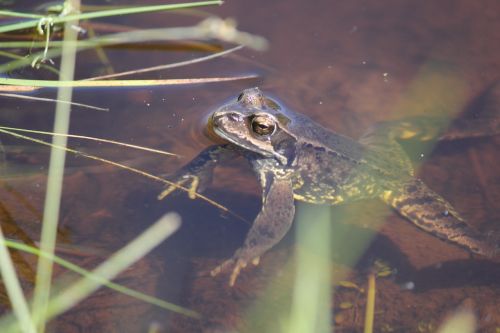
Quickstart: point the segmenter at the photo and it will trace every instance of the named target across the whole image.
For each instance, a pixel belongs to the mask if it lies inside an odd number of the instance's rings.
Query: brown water
[[[343,134],[358,138],[374,122],[422,114],[457,114],[464,111],[475,112],[482,102],[477,100],[500,76],[500,6],[498,1],[326,1],[262,1],[232,1],[208,11],[220,16],[236,18],[242,30],[265,36],[272,46],[265,54],[243,49],[235,55],[211,62],[142,77],[174,78],[260,74],[259,79],[220,84],[148,89],[76,89],[73,100],[110,108],[109,114],[76,109],[72,116],[71,133],[100,137],[171,151],[183,156],[180,160],[70,139],[69,145],[115,161],[127,161],[138,168],[157,174],[171,173],[211,143],[201,133],[201,122],[210,111],[245,88],[257,85],[282,100],[286,105]],[[161,202],[155,199],[162,185],[131,173],[70,156],[61,211],[61,248],[76,246],[77,253],[63,256],[88,268],[95,267],[105,256],[119,248],[166,212],[177,211],[183,219],[182,229],[158,249],[119,277],[116,281],[200,312],[206,319],[199,321],[175,315],[104,289],[52,323],[54,332],[145,332],[149,324],[157,321],[165,332],[276,331],[282,305],[289,303],[293,276],[286,273],[285,263],[293,260],[294,240],[290,234],[278,247],[266,254],[258,268],[244,271],[234,288],[227,287],[227,276],[212,278],[200,274],[216,266],[240,245],[249,225],[199,200],[189,200],[182,192]],[[494,332],[499,329],[500,267],[497,261],[469,256],[466,252],[420,231],[392,212],[385,218],[386,211],[372,201],[333,208],[336,225],[350,237],[364,237],[366,220],[378,217],[387,221],[355,269],[343,266],[341,257],[349,255],[342,243],[336,247],[332,269],[349,273],[345,278],[365,288],[366,270],[372,258],[382,258],[398,271],[395,276],[377,279],[376,332],[433,332],[453,311],[466,306],[476,314],[479,332]],[[423,161],[415,151],[412,159],[423,164],[417,173],[437,192],[446,197],[477,229],[500,231],[499,137],[488,138],[439,144]],[[20,178],[8,178],[0,192],[3,230],[12,238],[37,239],[43,202],[48,151],[2,135],[9,162],[29,171]],[[221,169],[206,194],[250,221],[258,211],[260,201],[259,186],[245,163],[236,161]],[[2,125],[44,130],[51,130],[52,105],[2,99]],[[106,51],[116,71],[200,56],[200,52],[121,48]],[[351,289],[339,288],[335,290],[332,327],[341,332],[362,332],[365,296]],[[144,28],[197,23],[196,17],[150,14],[114,19],[106,22]],[[81,56],[77,76],[89,77],[101,68],[95,54],[89,51]],[[24,255],[25,286],[29,289],[34,259]],[[257,305],[262,313],[257,317],[247,315]],[[346,311],[339,308],[341,301],[355,305]],[[55,91],[43,90],[38,96],[53,97]],[[412,291],[400,287],[409,281],[416,286]],[[262,296],[272,300],[263,304]]]

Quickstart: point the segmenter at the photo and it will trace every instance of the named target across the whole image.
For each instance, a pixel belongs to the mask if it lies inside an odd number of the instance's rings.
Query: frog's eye
[[[264,136],[272,135],[275,131],[276,130],[276,126],[275,121],[271,118],[270,117],[261,115],[256,115],[251,121],[251,125],[253,132],[259,135]]]
[[[237,101],[240,102],[244,96],[244,92],[240,93],[238,97],[237,96]]]

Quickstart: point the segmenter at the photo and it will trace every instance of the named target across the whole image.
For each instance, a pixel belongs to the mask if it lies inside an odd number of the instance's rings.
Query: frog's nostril
[[[227,113],[227,118],[231,120],[232,121],[233,121],[237,122],[241,120],[241,115],[237,113],[229,113],[228,115]]]

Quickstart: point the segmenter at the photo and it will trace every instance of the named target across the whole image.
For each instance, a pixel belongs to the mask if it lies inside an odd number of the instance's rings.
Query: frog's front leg
[[[219,145],[211,146],[204,150],[197,156],[187,164],[177,171],[171,178],[173,184],[169,186],[157,196],[160,200],[164,198],[178,188],[178,187],[188,183],[188,192],[189,198],[194,199],[196,196],[196,192],[203,192],[206,187],[211,183],[214,169],[219,162],[236,157],[238,154],[234,147],[228,144]]]
[[[499,244],[495,243],[469,226],[448,202],[430,189],[420,179],[413,179],[397,185],[393,189],[387,190],[382,194],[382,199],[410,221],[420,228],[444,240],[452,242],[465,248],[474,253],[490,257],[500,254]]]
[[[295,211],[292,184],[290,179],[281,179],[274,177],[269,173],[261,176],[261,182],[263,185],[263,198],[262,207],[245,239],[243,246],[236,251],[234,255],[212,271],[210,275],[215,276],[227,268],[232,267],[232,272],[230,278],[229,285],[233,286],[241,270],[250,262],[257,266],[260,256],[280,241],[291,227]]]

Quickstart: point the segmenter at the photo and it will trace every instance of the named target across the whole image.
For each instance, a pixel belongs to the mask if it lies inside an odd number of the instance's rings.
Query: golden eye
[[[274,120],[266,116],[258,115],[251,120],[251,125],[253,132],[257,134],[262,136],[271,135],[275,132],[276,128],[276,124],[275,124]]]

